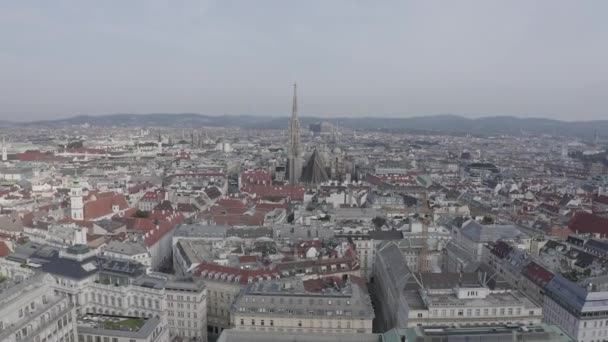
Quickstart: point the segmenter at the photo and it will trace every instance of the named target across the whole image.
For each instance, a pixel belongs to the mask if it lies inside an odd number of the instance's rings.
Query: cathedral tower
[[[297,110],[297,91],[296,84],[293,85],[293,98],[292,115],[290,120],[289,133],[288,160],[289,182],[291,185],[299,183],[302,170],[301,160],[300,156],[301,152],[300,143],[300,125]]]

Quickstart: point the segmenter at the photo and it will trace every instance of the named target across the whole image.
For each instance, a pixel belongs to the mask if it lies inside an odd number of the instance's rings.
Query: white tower
[[[84,212],[83,195],[83,191],[82,187],[77,183],[79,182],[74,182],[74,184],[71,188],[70,195],[70,200],[71,218],[74,220],[84,220]]]
[[[162,154],[162,139],[160,131],[159,131],[158,135],[157,148],[157,152],[158,154]]]
[[[7,162],[8,161],[7,148],[5,139],[3,136],[2,145],[2,160],[3,162]]]

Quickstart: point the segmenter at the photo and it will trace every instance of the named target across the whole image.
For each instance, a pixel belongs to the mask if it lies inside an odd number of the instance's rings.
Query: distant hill
[[[596,131],[601,134],[608,131],[608,120],[566,122],[557,120],[537,118],[520,118],[504,116],[487,117],[472,119],[454,115],[439,115],[398,118],[366,117],[343,117],[337,118],[301,117],[301,123],[304,128],[309,124],[320,121],[327,121],[338,124],[342,127],[357,129],[389,130],[393,131],[444,132],[459,134],[506,134],[511,135],[534,134],[550,134],[571,136],[592,137]],[[254,116],[244,115],[230,115],[214,116],[189,113],[181,114],[118,114],[95,116],[82,115],[64,119],[23,123],[18,125],[55,127],[88,124],[96,126],[116,126],[127,127],[146,126],[194,128],[203,126],[214,127],[266,128],[271,129],[287,128],[289,117]]]

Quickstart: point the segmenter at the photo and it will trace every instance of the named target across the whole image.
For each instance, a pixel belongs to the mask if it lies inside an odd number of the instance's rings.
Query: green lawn
[[[140,329],[144,324],[145,320],[137,318],[127,318],[129,319],[124,319],[116,321],[110,320],[104,322],[104,326],[106,329],[117,330],[121,330],[136,331]]]

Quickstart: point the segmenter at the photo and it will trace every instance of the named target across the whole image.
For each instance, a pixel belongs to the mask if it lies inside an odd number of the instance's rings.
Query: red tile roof
[[[578,233],[584,233],[608,235],[608,218],[602,217],[588,213],[584,212],[578,212],[569,222],[568,226],[573,232]]]
[[[85,202],[84,207],[84,216],[85,220],[93,220],[113,213],[113,205],[118,205],[119,211],[127,209],[128,205],[125,196],[121,194],[116,194],[111,192],[109,193],[100,193],[94,195],[95,199]]]
[[[304,198],[305,188],[300,186],[294,186],[290,185],[278,186],[251,185],[250,185],[242,187],[241,191],[245,193],[254,194],[260,197],[284,197],[289,198],[293,200],[299,201],[303,201]]]
[[[51,161],[60,159],[64,159],[62,158],[56,158],[52,152],[46,152],[44,153],[37,150],[29,150],[22,153],[18,154],[17,155],[17,159],[20,161]]]
[[[544,286],[550,282],[554,278],[554,274],[538,264],[534,262],[530,262],[527,266],[524,267],[523,274],[535,283],[540,286]]]
[[[247,255],[249,256],[240,256],[239,259],[238,257],[239,263],[253,263],[257,261],[257,257],[255,256]]]
[[[228,279],[221,279],[228,281],[229,276],[232,276],[230,281],[235,281],[236,277],[240,277],[238,282],[246,285],[251,277],[252,282],[257,282],[259,278],[265,280],[269,278],[274,279],[281,277],[279,273],[273,270],[263,269],[250,270],[218,265],[210,263],[202,263],[192,272],[195,276],[211,278],[215,278],[216,274],[219,277],[223,276]]]
[[[318,293],[328,288],[334,288],[334,283],[338,284],[340,287],[343,282],[340,277],[327,277],[323,278],[310,279],[303,281],[304,289],[308,292]]]
[[[171,212],[152,211],[148,218],[137,218],[133,217],[115,218],[121,222],[125,222],[128,230],[136,230],[142,232],[144,236],[144,243],[149,247],[155,245],[161,238],[174,229],[180,224],[184,222],[185,217],[181,213]]]
[[[4,257],[8,256],[11,252],[11,251],[8,246],[4,241],[0,241],[0,257]]]

